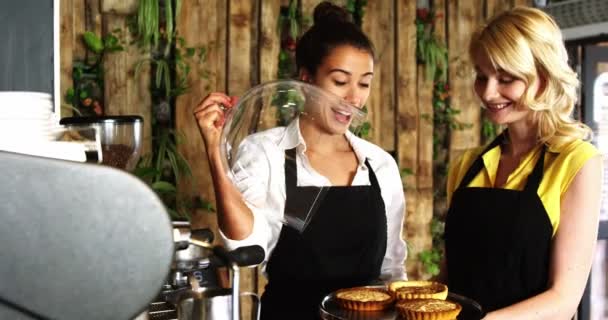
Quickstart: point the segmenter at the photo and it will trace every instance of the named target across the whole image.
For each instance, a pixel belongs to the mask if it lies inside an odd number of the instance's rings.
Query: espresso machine
[[[259,298],[255,293],[247,292],[239,293],[240,281],[239,267],[256,266],[264,260],[265,252],[260,246],[245,246],[229,252],[222,246],[212,245],[214,235],[209,229],[191,229],[189,222],[173,222],[173,235],[175,252],[167,280],[161,291],[157,300],[151,304],[148,313],[149,320],[235,320],[240,319],[240,305],[241,297],[250,297],[257,309],[253,319],[259,318],[260,303]],[[221,280],[220,269],[228,269],[230,276],[228,285]]]
[[[259,300],[256,294],[250,293],[239,293],[239,267],[256,265],[262,262],[265,254],[263,249],[258,246],[244,247],[228,252],[221,246],[213,246],[213,233],[208,229],[193,230],[188,222],[172,222],[173,250],[173,259],[165,282],[160,289],[160,293],[155,297],[144,312],[137,316],[134,320],[207,320],[240,319],[240,297],[244,295],[250,296],[259,308]],[[134,169],[141,155],[143,120],[140,116],[128,115],[122,116],[69,117],[61,119],[60,123],[69,129],[95,128],[99,135],[102,151],[102,164],[129,172]],[[230,276],[230,284],[220,282],[219,269],[228,268]]]

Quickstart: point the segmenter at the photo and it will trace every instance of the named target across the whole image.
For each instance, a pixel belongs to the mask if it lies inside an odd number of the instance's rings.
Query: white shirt
[[[220,234],[225,244],[230,250],[246,245],[259,245],[267,252],[263,265],[263,269],[277,244],[282,227],[286,197],[284,164],[285,160],[285,150],[296,148],[296,158],[298,178],[297,186],[331,186],[331,182],[313,169],[306,155],[306,144],[299,129],[299,122],[296,118],[288,127],[278,127],[248,136],[240,145],[232,171],[232,181],[241,192],[246,203],[253,213],[254,221],[252,233],[243,240],[228,239],[220,230]],[[357,137],[347,130],[346,137],[355,153],[359,163],[352,185],[371,185],[365,160],[367,159],[377,178],[386,210],[387,226],[387,246],[381,269],[381,280],[397,279],[405,279],[404,262],[406,255],[406,246],[401,236],[405,213],[405,198],[399,171],[395,161],[388,153],[379,147]]]

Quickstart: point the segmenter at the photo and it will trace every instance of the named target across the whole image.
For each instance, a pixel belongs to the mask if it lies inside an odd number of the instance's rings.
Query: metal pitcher
[[[234,292],[233,288],[200,287],[197,280],[193,277],[189,277],[190,287],[183,288],[171,292],[166,295],[166,300],[174,304],[177,309],[178,320],[237,320],[241,317],[234,318],[235,314],[233,306],[233,300]],[[260,311],[260,300],[257,294],[248,292],[238,294],[236,303],[238,304],[241,296],[248,296],[252,298],[256,308],[254,319],[259,319]]]

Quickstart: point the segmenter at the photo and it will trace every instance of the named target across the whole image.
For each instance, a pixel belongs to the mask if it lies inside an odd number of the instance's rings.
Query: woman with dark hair
[[[221,159],[219,146],[223,120],[223,111],[220,105],[231,108],[237,100],[222,93],[210,93],[194,111],[207,150],[217,201],[218,221],[222,237],[229,248],[257,244],[266,249],[265,272],[269,280],[262,298],[262,319],[313,319],[319,317],[319,304],[323,296],[337,289],[369,284],[379,280],[405,279],[404,265],[406,247],[401,235],[405,209],[405,200],[398,168],[393,158],[381,148],[355,136],[348,129],[350,116],[342,111],[326,110],[331,126],[302,114],[286,127],[274,128],[249,137],[247,143],[259,143],[264,146],[264,156],[253,154],[241,154],[254,169],[256,161],[264,161],[254,176],[232,181],[225,173]],[[371,41],[356,25],[349,21],[347,12],[327,1],[316,6],[314,13],[315,23],[299,40],[296,52],[299,80],[312,84],[338,96],[355,108],[362,108],[369,96],[374,66],[374,50]],[[297,198],[301,188],[319,185],[319,180],[327,191],[312,220],[302,233],[281,222],[286,208]],[[278,180],[285,183],[269,183]],[[262,140],[272,142],[264,145]]]

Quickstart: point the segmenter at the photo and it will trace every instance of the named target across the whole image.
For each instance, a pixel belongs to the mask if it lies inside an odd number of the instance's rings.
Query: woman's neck
[[[332,134],[324,131],[311,121],[305,118],[300,118],[299,124],[300,126],[300,131],[306,143],[307,150],[309,150],[321,154],[330,154],[336,152],[342,152],[351,150],[351,147],[344,134]]]
[[[512,157],[520,157],[526,154],[538,145],[539,139],[538,141],[536,130],[529,126],[524,127],[520,126],[509,126],[507,133],[507,137],[508,141],[505,147],[504,152],[508,155]]]

